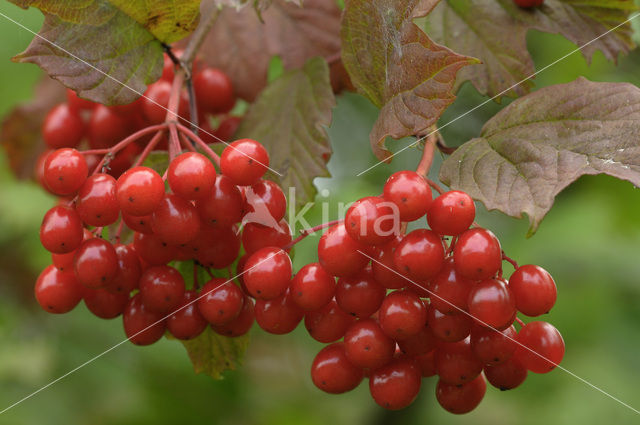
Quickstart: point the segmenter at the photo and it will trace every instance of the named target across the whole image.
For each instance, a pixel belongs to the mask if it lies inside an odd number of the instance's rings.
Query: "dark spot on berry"
[[[140,220],[139,223],[140,225],[144,225],[145,224],[144,220]]]
[[[224,310],[220,309],[218,313],[219,315],[223,315],[224,314]]]
[[[466,205],[464,204],[466,203],[462,200],[458,203],[462,206]]]
[[[252,164],[253,163],[253,159],[251,158],[249,158],[248,161],[249,164]]]
[[[407,202],[407,197],[402,197],[401,200],[404,204],[405,203]]]
[[[326,385],[326,381],[322,380],[324,381],[321,381],[321,383],[322,385]]]
[[[466,381],[466,379],[467,379],[465,375],[461,375],[460,378],[461,380]]]
[[[131,195],[128,199],[129,202],[134,202],[134,199]]]
[[[259,294],[261,294],[261,290],[259,290],[255,291]]]
[[[50,310],[53,310],[55,308],[53,306],[49,305],[46,307]]]
[[[302,291],[298,291],[297,295],[300,297],[302,297],[303,294]]]
[[[501,390],[499,391],[507,391],[508,389],[509,388],[502,387],[498,388]]]
[[[199,187],[195,187],[194,190],[196,192],[200,191],[199,190]]]
[[[497,357],[496,356],[493,360],[495,361],[493,362],[498,362],[501,360]]]
[[[445,330],[445,335],[448,336],[451,334],[450,330]]]
[[[106,276],[102,276],[101,279],[102,282],[105,282],[107,280]]]
[[[162,246],[165,247],[167,247],[168,246],[166,242],[162,242]]]
[[[97,218],[99,218],[97,219],[101,218],[101,214],[97,214],[96,217]]]
[[[364,349],[366,351],[370,351],[371,347],[370,349],[370,346],[365,346]]]
[[[58,179],[59,181],[63,181],[63,177],[61,176],[59,176]]]
[[[171,302],[171,298],[168,296],[166,296],[165,299],[165,301],[169,302],[170,300]]]

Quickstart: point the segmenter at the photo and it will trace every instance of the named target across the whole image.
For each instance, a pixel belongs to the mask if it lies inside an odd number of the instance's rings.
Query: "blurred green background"
[[[126,343],[0,416],[0,424],[238,424],[452,424],[637,424],[639,416],[560,369],[546,375],[531,374],[523,386],[508,393],[489,388],[482,404],[469,415],[453,416],[436,405],[433,379],[424,380],[419,400],[403,412],[385,412],[370,399],[366,382],[348,395],[330,396],[314,388],[309,377],[310,363],[321,346],[307,336],[302,325],[291,336],[269,336],[255,327],[243,367],[219,382],[194,372],[181,344],[167,339],[145,349]],[[640,409],[640,260],[640,195],[631,184],[599,176],[583,178],[562,193],[535,236],[525,240],[527,222],[480,210],[477,222],[496,231],[507,253],[521,263],[538,263],[553,273],[559,288],[558,303],[548,318],[563,334],[567,349],[563,367],[635,407]],[[14,181],[3,152],[0,156],[0,410],[123,340],[121,320],[105,321],[93,317],[81,303],[70,315],[56,316],[42,312],[32,296],[32,286],[37,274],[50,260],[38,242],[38,229],[43,213],[55,202],[32,183]],[[357,179],[353,176],[376,162],[368,147],[368,133],[378,112],[367,100],[352,93],[340,96],[329,131],[335,153],[329,164],[333,178],[317,180],[318,187],[328,189],[333,215],[337,215],[337,202],[350,202],[364,195],[379,193],[385,178],[395,170],[416,167],[418,151],[411,149],[398,156],[391,166],[380,166]],[[24,49],[33,36],[0,16],[0,116],[17,103],[29,99],[40,73],[35,66],[10,63],[9,58]],[[535,78],[536,88],[571,81],[581,75],[600,81],[628,81],[640,86],[640,51],[636,51],[615,66],[598,53],[590,66],[576,53]],[[483,123],[504,105],[488,104],[442,131],[449,145],[458,145],[478,134]],[[528,41],[538,69],[576,48],[558,36],[531,32]],[[444,114],[442,124],[486,100],[465,84],[456,103]],[[43,17],[35,10],[23,11],[3,1],[0,11],[37,32]],[[314,260],[317,238],[310,237],[297,247],[295,267]],[[319,224],[320,212],[318,207],[306,215],[310,224]],[[395,143],[394,150],[409,142]]]

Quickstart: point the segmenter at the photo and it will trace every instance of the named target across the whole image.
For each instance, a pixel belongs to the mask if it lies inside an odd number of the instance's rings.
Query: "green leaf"
[[[463,144],[443,164],[440,171],[440,180],[455,189],[464,190],[491,210],[499,210],[508,215],[519,218],[528,215],[530,223],[529,235],[533,234],[546,214],[551,208],[558,193],[582,175],[606,174],[640,186],[640,88],[627,83],[597,83],[581,78],[571,83],[547,87],[516,100],[486,123],[480,137]]]
[[[526,36],[530,29],[561,34],[579,46],[586,46],[580,51],[589,61],[596,50],[602,51],[607,58],[615,61],[620,53],[627,54],[633,47],[631,23],[627,23],[609,34],[602,36],[606,32],[627,20],[631,11],[636,10],[633,0],[546,0],[543,7],[528,10],[517,7],[512,0],[442,0],[422,24],[426,31],[435,41],[463,54],[472,54],[482,60],[483,64],[461,70],[458,77],[459,83],[470,80],[479,92],[493,97],[499,94],[515,97],[528,93],[533,85],[530,80],[517,84],[535,73],[533,61],[527,49]]]
[[[216,379],[222,379],[224,370],[235,370],[242,362],[244,355],[249,343],[249,334],[232,338],[223,336],[215,333],[208,325],[204,332],[199,336],[191,340],[184,341],[180,341],[185,347],[193,365],[195,373],[204,373]]]
[[[330,83],[327,63],[320,57],[308,61],[302,69],[288,71],[269,85],[250,108],[238,131],[238,138],[248,137],[257,140],[267,147],[270,154],[270,167],[281,173],[282,177],[269,172],[269,177],[285,188],[295,188],[295,205],[297,209],[315,198],[316,190],[312,180],[317,177],[330,177],[325,163],[332,152],[326,129],[331,121],[332,109],[335,105],[335,100]]]
[[[237,10],[230,8],[223,9],[200,50],[202,60],[211,66],[224,70],[231,78],[238,96],[248,101],[254,101],[260,92],[267,86],[268,69],[272,56],[279,56],[285,69],[299,69],[311,58],[321,56],[327,58],[334,58],[340,53],[340,39],[339,35],[341,11],[333,0],[304,0],[302,8],[285,0],[273,0],[271,6],[261,13],[262,21],[255,11],[248,7]]]
[[[190,33],[195,27],[199,13],[199,0],[165,0],[149,2],[122,0],[88,0],[81,2],[69,0],[10,0],[23,8],[32,6],[40,9],[45,14],[45,20],[39,33],[24,52],[15,57],[14,61],[35,63],[66,86],[77,91],[80,96],[106,105],[130,103],[146,90],[146,86],[161,77],[163,63],[161,42],[168,43],[182,38]],[[132,90],[125,88],[121,82],[129,86]]]
[[[354,85],[377,106],[382,108],[370,136],[370,141],[375,154],[381,159],[386,159],[389,154],[384,145],[385,137],[390,136],[396,139],[421,133],[434,124],[443,112],[456,99],[453,92],[457,73],[462,67],[478,62],[471,57],[463,56],[435,43],[413,22],[414,18],[426,15],[436,4],[438,0],[372,0],[350,0],[345,3],[342,30],[342,59]]]

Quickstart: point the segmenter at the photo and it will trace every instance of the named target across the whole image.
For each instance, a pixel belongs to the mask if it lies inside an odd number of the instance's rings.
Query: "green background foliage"
[[[531,375],[521,388],[506,393],[490,388],[482,404],[468,416],[453,416],[439,407],[433,395],[435,379],[425,380],[418,401],[403,412],[385,412],[370,399],[366,382],[349,395],[332,396],[315,389],[309,377],[309,366],[321,345],[309,338],[301,325],[291,336],[273,336],[254,328],[243,366],[218,381],[194,372],[181,344],[166,339],[146,349],[125,344],[1,416],[0,424],[95,424],[297,424],[482,424],[507,425],[637,423],[638,416],[559,369],[547,375]],[[554,209],[548,214],[536,235],[526,241],[527,222],[480,210],[477,222],[496,231],[507,253],[521,263],[540,263],[554,275],[559,289],[558,301],[548,319],[562,331],[567,348],[563,366],[635,406],[640,406],[638,354],[640,350],[640,261],[640,194],[631,184],[603,176],[582,178],[559,196]],[[53,316],[41,311],[32,296],[34,278],[50,259],[38,243],[38,229],[42,215],[54,202],[32,183],[15,181],[9,172],[5,155],[0,153],[0,410],[124,339],[120,318],[109,322],[93,317],[82,304],[69,315]],[[349,202],[366,194],[379,193],[385,178],[395,170],[415,167],[418,153],[414,149],[399,155],[391,166],[381,165],[357,179],[355,175],[377,162],[368,145],[368,135],[378,112],[363,96],[347,94],[338,98],[329,135],[335,152],[329,164],[332,178],[315,180],[320,189],[319,201],[327,198],[336,217],[339,202]],[[40,74],[36,66],[13,64],[7,59],[24,49],[33,36],[0,17],[0,47],[1,115],[18,102],[29,98]],[[616,68],[597,52],[590,67],[577,53],[535,78],[535,88],[572,81],[581,75],[596,81],[628,81],[640,86],[640,51],[635,51]],[[506,98],[503,105],[489,104],[442,130],[446,141],[454,146],[479,135],[482,124],[507,103]],[[538,70],[576,47],[558,36],[531,32],[527,40]],[[485,100],[467,82],[460,91],[460,97],[440,121],[441,125]],[[3,1],[0,10],[34,30],[40,27],[42,17],[36,10],[23,11]],[[314,260],[317,237],[309,237],[296,248],[295,267]],[[320,208],[313,209],[306,217],[311,224],[319,224]],[[410,141],[393,144],[396,150]]]

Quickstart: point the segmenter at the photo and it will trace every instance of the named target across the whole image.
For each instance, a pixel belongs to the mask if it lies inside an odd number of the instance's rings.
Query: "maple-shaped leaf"
[[[516,100],[486,123],[479,138],[471,140],[457,149],[441,166],[440,179],[452,188],[465,191],[484,204],[490,210],[498,210],[519,219],[526,213],[530,222],[529,234],[533,234],[543,218],[551,208],[558,193],[582,175],[606,174],[640,186],[640,88],[628,83],[597,83],[581,78],[571,83],[546,87]]]
[[[279,56],[285,69],[301,68],[308,59],[319,56],[327,58],[338,57],[340,50],[340,17],[341,11],[334,0],[304,0],[301,7],[294,2],[283,0],[273,0],[270,6],[258,16],[252,8],[245,7],[238,10],[228,7],[223,9],[204,43],[200,52],[202,60],[209,65],[223,70],[231,77],[237,96],[252,102],[267,84],[268,68],[273,56]]]
[[[586,59],[590,60],[595,51],[600,51],[610,60],[616,60],[619,54],[626,54],[634,47],[631,24],[627,21],[631,12],[637,9],[633,0],[546,0],[541,8],[521,9],[511,0],[442,0],[427,17],[422,25],[425,30],[435,41],[463,54],[471,54],[482,60],[483,64],[461,70],[458,77],[459,83],[470,80],[479,92],[491,96],[504,96],[516,97],[528,93],[534,85],[529,78],[535,73],[534,63],[527,49],[526,37],[529,30],[533,29],[562,35],[579,46]]]
[[[88,0],[80,2],[72,0],[10,0],[23,8],[33,6],[41,10],[45,16],[42,28],[25,51],[15,57],[15,61],[35,63],[66,86],[73,89],[82,97],[107,105],[129,103],[136,99],[146,89],[146,85],[160,78],[163,64],[161,43],[168,43],[181,39],[190,33],[198,23],[200,0],[162,0],[151,2],[123,0]]]
[[[326,128],[331,124],[332,108],[336,105],[329,78],[328,64],[321,58],[315,58],[308,61],[302,69],[288,71],[267,86],[249,110],[238,130],[237,137],[241,138],[248,137],[260,141],[270,153],[270,167],[282,175],[282,177],[269,172],[269,178],[279,183],[282,188],[295,188],[295,199],[288,200],[298,208],[315,198],[316,190],[312,180],[317,177],[329,177],[326,162],[332,153]]]
[[[411,135],[420,134],[435,123],[443,112],[455,99],[454,89],[457,72],[466,65],[477,63],[476,59],[458,54],[449,49],[434,42],[413,22],[415,18],[426,15],[436,4],[438,0],[348,0],[345,4],[342,28],[342,59],[355,87],[382,109],[370,135],[371,145],[377,157],[384,160],[390,156],[384,145],[387,135],[397,139]]]

